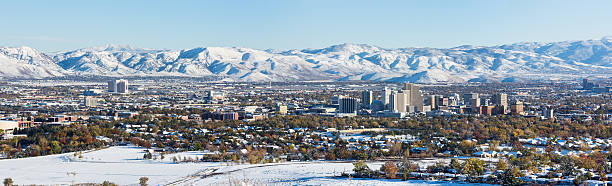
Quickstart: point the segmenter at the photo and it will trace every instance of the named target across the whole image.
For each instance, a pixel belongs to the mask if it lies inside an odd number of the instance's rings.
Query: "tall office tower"
[[[544,108],[542,112],[544,112],[541,114],[545,117],[543,118],[549,119],[553,119],[555,118],[554,113],[554,109],[552,108]]]
[[[511,113],[514,115],[522,115],[523,113],[523,107],[524,107],[522,102],[518,101],[515,102],[515,103],[511,105]]]
[[[473,106],[471,105],[474,101],[471,100],[475,99],[479,99],[479,94],[477,93],[466,93],[463,95],[463,99],[464,105],[469,106]],[[476,106],[481,106],[479,105],[473,105]],[[478,103],[480,102],[479,100]]]
[[[384,110],[384,105],[382,101],[378,100],[373,100],[371,104],[370,109],[372,109],[373,112],[381,111]]]
[[[116,92],[117,92],[117,80],[110,80],[112,81],[108,81],[108,91],[109,93]]]
[[[406,108],[407,104],[406,99],[407,101],[408,96],[406,93],[400,92],[393,92],[390,97],[389,110],[393,112],[399,113],[403,113],[407,111]]]
[[[392,93],[392,92],[388,87],[384,87],[384,89],[382,93],[382,100],[384,105],[387,106],[390,104],[390,97]]]
[[[125,93],[125,94],[129,93],[128,86],[128,81],[126,80],[121,79],[117,81],[116,86],[116,92],[119,93],[123,93],[121,94]]]
[[[348,97],[343,97],[339,99],[339,113],[356,113],[358,104],[357,99]]]
[[[448,105],[451,106],[455,106],[459,105],[460,100],[461,98],[459,94],[455,93],[454,93],[449,96],[449,101]]]
[[[98,105],[97,100],[98,99],[93,97],[87,96],[86,96],[84,100],[84,103],[86,107],[96,107]]]
[[[463,98],[464,100],[464,105],[470,106],[468,107],[475,113],[480,113],[480,105],[481,107],[479,95],[478,93],[466,93]]]
[[[420,91],[418,86],[410,83],[405,83],[404,93],[407,93],[406,104],[410,106],[416,108],[413,110],[418,112],[423,111],[424,101],[424,99],[421,91]]]
[[[583,90],[591,90],[595,87],[599,87],[600,86],[596,86],[592,81],[591,83],[588,79],[584,78],[586,79],[583,79],[583,83],[582,84]]]
[[[365,108],[369,109],[372,102],[373,95],[372,91],[368,90],[366,90],[362,92],[362,96],[361,99],[362,107]]]
[[[491,103],[489,102],[491,102],[490,99],[482,97],[480,99],[480,106],[490,106]]]
[[[398,93],[392,93],[388,98],[388,110],[392,112],[398,112],[396,101],[396,94]]]
[[[437,107],[442,106],[449,106],[449,98],[447,97],[438,97],[436,103]]]
[[[437,102],[439,96],[435,95],[430,95],[424,100],[426,100],[424,105],[426,105],[427,107],[427,105],[431,106],[431,109],[436,109],[437,107],[438,106],[436,102]]]
[[[344,98],[344,96],[340,95],[335,95],[337,96],[333,96],[331,102],[332,105],[339,105],[340,103],[340,99]]]
[[[503,109],[503,114],[507,113],[508,108],[507,95],[508,94],[502,93],[497,93],[499,94],[495,94],[494,99],[493,101],[496,106],[498,106]]]
[[[473,113],[480,113],[480,108],[481,110],[480,105],[481,105],[480,102],[482,100],[478,99],[471,99],[470,102],[470,108],[471,108]]]

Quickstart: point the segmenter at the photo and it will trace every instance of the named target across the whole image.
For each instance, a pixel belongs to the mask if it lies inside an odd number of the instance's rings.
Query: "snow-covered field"
[[[120,184],[137,184],[140,177],[149,177],[151,182],[157,184],[171,181],[194,172],[207,166],[219,166],[215,163],[195,164],[174,164],[169,162],[165,162],[142,160],[143,152],[141,148],[130,146],[122,146],[120,147],[112,147],[97,151],[87,153],[83,153],[83,158],[74,157],[72,153],[20,159],[0,160],[0,176],[5,178],[9,177],[13,179],[16,184],[60,184],[83,183],[101,183],[106,180]]]
[[[172,162],[172,156],[190,157],[203,156],[199,152],[187,152],[169,155],[163,160],[142,160],[144,153],[142,148],[131,146],[117,146],[95,151],[82,153],[82,159],[70,153],[31,158],[4,160],[0,160],[0,179],[11,178],[18,184],[45,184],[98,183],[109,181],[122,185],[136,185],[141,177],[148,177],[150,185],[226,185],[238,183],[253,185],[416,185],[426,184],[447,185],[452,185],[457,183],[423,181],[417,180],[411,181],[334,178],[344,172],[350,173],[354,165],[348,162],[289,162],[272,164],[244,165],[228,165],[224,163],[207,162],[203,163],[185,163],[177,164]],[[371,163],[370,167],[376,169],[380,167],[381,163]]]

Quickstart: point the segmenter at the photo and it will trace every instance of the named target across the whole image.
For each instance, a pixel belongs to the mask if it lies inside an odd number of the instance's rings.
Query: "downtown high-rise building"
[[[553,119],[555,118],[554,113],[554,109],[549,107],[545,107],[542,111],[542,116],[547,119]]]
[[[422,93],[417,85],[410,83],[406,83],[405,85],[404,92],[408,94],[407,97],[408,95],[407,105],[411,107],[408,111],[412,112],[413,109],[414,111],[415,112],[419,112],[423,111],[424,102],[424,98]]]
[[[399,92],[394,92],[390,95],[389,99],[390,103],[389,104],[389,110],[393,112],[398,112],[402,113],[406,112],[406,98],[408,97],[405,93]]]
[[[357,111],[357,109],[358,103],[356,98],[344,97],[342,97],[338,99],[339,105],[339,113],[356,113]]]
[[[125,94],[129,93],[128,86],[128,81],[123,79],[118,79],[120,80],[112,80],[108,82],[108,92],[111,93],[118,93]]]
[[[97,98],[89,96],[86,96],[84,99],[84,105],[87,107],[94,107],[98,106]]]
[[[117,83],[117,93],[125,94],[129,93],[128,86],[128,81],[126,80],[119,80]]]
[[[503,93],[497,93],[499,94],[495,94],[494,98],[493,96],[493,101],[496,106],[500,107],[500,111],[504,113],[503,114],[507,113],[508,107],[507,94]]]
[[[524,107],[523,103],[520,101],[516,101],[510,106],[511,114],[514,115],[523,115]]]
[[[382,96],[382,101],[385,107],[388,107],[391,101],[390,102],[390,97],[392,93],[391,89],[387,87],[384,87],[384,89],[381,96]]]
[[[419,89],[419,87],[415,85],[410,83],[406,83],[404,89],[397,92],[392,93],[389,100],[390,100],[389,107],[389,111],[394,112],[419,112],[423,111],[424,101],[422,93]]]
[[[481,100],[478,93],[466,93],[463,95],[463,99],[464,105],[468,106],[474,113],[480,113]]]
[[[373,99],[373,95],[372,91],[368,90],[366,90],[362,92],[361,100],[362,108],[366,108],[369,109],[371,104],[372,104]]]
[[[117,80],[110,80],[112,81],[108,81],[108,91],[109,93],[113,93],[117,91]]]

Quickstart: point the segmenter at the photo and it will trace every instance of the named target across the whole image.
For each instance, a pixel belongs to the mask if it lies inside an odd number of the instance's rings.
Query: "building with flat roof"
[[[339,99],[339,113],[356,113],[358,104],[357,99],[348,97],[343,97]]]
[[[2,130],[2,133],[5,134],[12,134],[14,129],[19,129],[19,122],[15,120],[0,120],[0,130]]]
[[[208,92],[208,99],[211,100],[221,100],[225,98],[225,96],[224,92],[220,91],[210,90]]]
[[[119,80],[117,83],[117,93],[123,94],[127,94],[129,93],[128,86],[128,81],[126,80]]]
[[[503,111],[504,115],[507,112],[508,108],[507,94],[503,93],[497,93],[499,94],[495,94],[494,98],[493,96],[493,101],[495,105],[500,107]]]
[[[287,112],[288,110],[286,105],[280,105],[280,104],[276,106],[276,112],[279,114],[287,114]]]
[[[108,92],[111,93],[118,93],[125,94],[129,93],[128,86],[128,81],[123,79],[118,79],[120,80],[112,80],[108,82]]]
[[[84,105],[87,107],[94,107],[98,106],[97,98],[88,96],[87,95],[84,99]]]
[[[108,81],[108,92],[111,93],[117,92],[117,80],[110,80],[112,81]]]
[[[361,100],[362,108],[364,108],[369,109],[371,104],[373,100],[373,95],[372,91],[368,90],[364,90],[366,91],[362,91],[362,95]]]

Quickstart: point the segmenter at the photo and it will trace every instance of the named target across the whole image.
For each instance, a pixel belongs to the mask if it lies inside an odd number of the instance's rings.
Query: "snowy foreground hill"
[[[7,68],[0,68],[0,77],[9,78],[40,78],[70,75],[77,76],[184,76],[192,77],[215,76],[223,78],[228,81],[258,81],[359,80],[431,83],[436,82],[457,82],[489,80],[494,81],[512,81],[524,79],[542,79],[573,78],[591,75],[602,75],[609,78],[612,73],[612,37],[605,37],[599,40],[570,41],[546,43],[530,42],[488,47],[464,46],[446,49],[426,48],[409,48],[389,49],[363,44],[342,44],[320,49],[289,50],[285,51],[263,50],[235,47],[214,47],[173,50],[142,49],[112,45],[81,49],[53,54],[45,54],[29,47],[11,48],[0,48],[0,65]]]
[[[285,162],[287,163],[230,165],[223,163],[206,162],[202,163],[172,163],[171,159],[173,156],[190,157],[202,156],[201,152],[186,152],[175,154],[170,154],[165,160],[141,160],[144,153],[143,149],[135,146],[117,146],[101,150],[83,153],[82,158],[76,157],[71,153],[29,158],[0,160],[0,179],[12,178],[17,185],[63,185],[83,183],[100,183],[108,181],[122,185],[137,185],[140,177],[149,177],[149,185],[234,185],[238,183],[245,185],[420,185],[424,184],[443,185],[466,185],[459,183],[443,182],[416,180],[403,181],[399,180],[370,179],[358,179],[336,178],[342,172],[352,173],[353,164],[346,162]],[[375,163],[368,165],[372,168],[379,169],[382,163]]]

